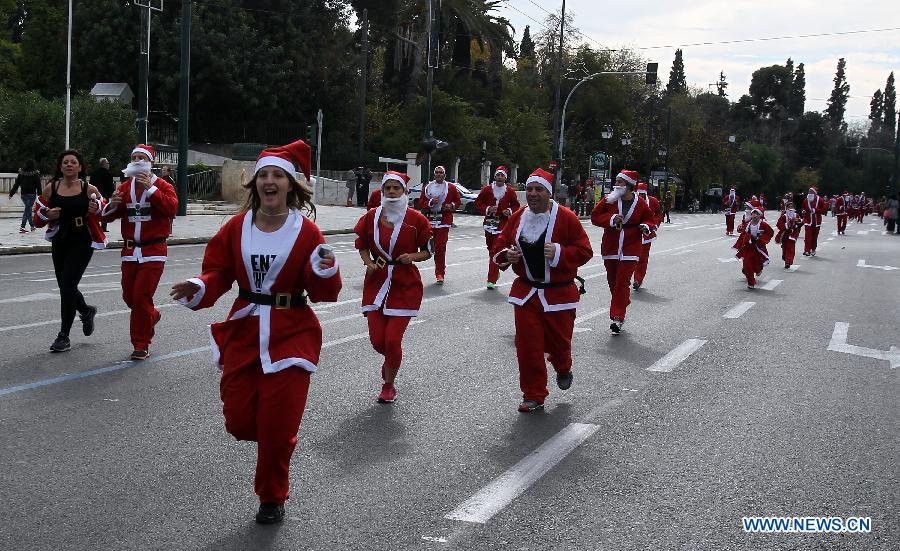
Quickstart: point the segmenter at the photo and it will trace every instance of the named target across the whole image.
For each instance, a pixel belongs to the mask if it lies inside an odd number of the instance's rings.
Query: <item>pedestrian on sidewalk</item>
[[[80,316],[84,336],[90,336],[93,332],[97,308],[86,304],[78,286],[95,250],[106,248],[106,238],[100,224],[100,212],[105,205],[105,201],[96,188],[86,182],[83,156],[76,150],[68,149],[58,154],[53,177],[36,200],[34,206],[34,222],[37,227],[48,227],[46,237],[51,243],[51,255],[60,295],[61,323],[60,331],[50,348],[50,352],[64,352],[71,348],[69,335],[76,311]]]
[[[634,271],[632,287],[635,291],[640,289],[646,276],[652,243],[656,240],[657,236],[656,232],[662,223],[663,213],[658,200],[655,197],[648,194],[648,185],[643,182],[638,182],[636,193],[639,199],[646,203],[650,209],[653,215],[653,222],[650,233],[642,236],[642,248],[640,258]]]
[[[487,289],[495,289],[499,274],[499,269],[495,263],[491,261],[491,252],[498,237],[502,232],[512,214],[519,210],[520,206],[515,188],[507,184],[508,172],[506,166],[499,166],[495,172],[494,181],[484,186],[477,197],[475,203],[475,207],[484,217],[483,225],[488,253]]]
[[[781,244],[783,253],[782,258],[785,263],[785,269],[789,269],[792,265],[794,260],[796,241],[799,236],[803,223],[801,217],[797,216],[793,202],[789,201],[786,208],[777,221],[776,226],[779,230],[775,238],[775,244]]]
[[[10,200],[19,189],[24,206],[19,233],[27,233],[25,227],[27,222],[30,226],[31,231],[35,231],[35,226],[32,214],[34,202],[37,196],[42,190],[40,173],[36,168],[35,160],[29,159],[19,171],[14,184],[9,193]]]
[[[434,170],[435,179],[424,186],[419,197],[419,208],[428,219],[431,225],[434,246],[435,276],[437,285],[442,285],[445,279],[446,259],[446,250],[449,237],[449,231],[453,224],[454,211],[461,206],[461,198],[456,186],[445,179],[446,169],[442,166],[437,166]]]
[[[372,177],[371,172],[366,165],[361,165],[354,170],[354,175],[357,207],[366,207],[369,196],[369,188]],[[348,206],[352,205],[351,197],[352,193],[348,193]]]
[[[756,277],[762,274],[763,268],[769,264],[769,257],[766,245],[774,236],[774,232],[762,217],[763,211],[758,207],[752,207],[750,220],[742,222],[738,229],[740,236],[733,246],[737,251],[736,258],[743,260],[742,271],[746,278],[748,289],[754,289],[756,284]]]
[[[817,241],[822,221],[822,216],[826,211],[826,203],[818,194],[817,188],[811,187],[808,192],[803,204],[802,211],[803,220],[805,228],[804,245],[804,256],[816,256]]]
[[[639,180],[639,174],[635,171],[623,170],[616,176],[614,190],[600,203],[596,206],[591,214],[591,223],[604,229],[601,245],[601,253],[607,272],[607,280],[611,295],[610,314],[610,331],[615,335],[620,333],[626,317],[627,308],[630,302],[631,281],[641,255],[643,238],[650,236],[655,225],[654,215],[647,203],[639,199],[633,191]]]
[[[178,212],[178,198],[173,184],[162,177],[152,174],[152,165],[156,158],[155,151],[149,144],[137,144],[131,154],[131,162],[123,172],[127,178],[112,195],[108,204],[102,212],[102,220],[107,223],[121,219],[121,233],[124,243],[121,253],[122,289],[124,302],[130,309],[130,335],[133,348],[130,360],[146,360],[150,355],[149,347],[162,314],[154,306],[153,299],[163,272],[167,258],[167,238],[171,235],[172,221]]]
[[[577,306],[584,291],[583,280],[577,276],[578,269],[594,257],[590,242],[577,214],[551,200],[553,174],[537,168],[526,181],[527,208],[521,208],[512,215],[491,251],[493,261],[503,271],[511,266],[516,275],[507,300],[514,305],[515,341],[520,383],[523,399],[518,408],[519,412],[527,413],[542,409],[549,392],[547,388],[548,375],[546,354],[556,374],[557,386],[566,391],[573,383],[571,345]],[[583,283],[580,289],[575,283],[576,278]]]
[[[887,200],[885,204],[886,207],[884,213],[887,234],[897,233],[900,234],[900,192],[898,192],[896,196]]]
[[[238,440],[258,442],[254,487],[260,503],[255,521],[263,525],[282,522],[285,502],[289,497],[290,464],[307,399],[311,376],[317,369],[322,345],[322,330],[318,318],[307,302],[335,302],[342,286],[338,263],[317,225],[302,212],[315,213],[311,193],[292,176],[299,170],[310,178],[311,153],[309,146],[300,140],[289,145],[262,150],[256,165],[253,178],[243,187],[248,190],[244,212],[230,219],[210,241],[205,251],[201,275],[173,285],[170,296],[193,310],[211,307],[238,282],[239,291],[226,321],[209,326],[214,360],[222,371],[220,390],[226,430]]]
[[[408,189],[409,177],[403,173],[388,170],[382,178],[382,201],[380,206],[365,213],[359,220],[354,230],[357,235],[355,245],[366,268],[362,299],[362,314],[367,318],[370,340],[375,351],[385,357],[381,370],[383,382],[377,401],[381,403],[394,403],[397,393],[394,383],[403,358],[402,339],[412,317],[417,316],[424,292],[421,276],[414,263],[428,260],[431,256],[429,245],[432,237],[432,227],[427,218],[417,210],[408,207]]]

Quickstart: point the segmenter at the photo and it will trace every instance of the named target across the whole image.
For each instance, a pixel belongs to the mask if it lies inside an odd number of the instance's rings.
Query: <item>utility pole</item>
[[[553,120],[554,124],[553,131],[554,145],[553,150],[562,150],[562,139],[560,129],[560,119],[559,115],[560,111],[561,91],[563,76],[564,29],[565,25],[565,0],[563,0],[561,11],[557,64],[557,86],[555,96],[553,115]],[[557,174],[554,180],[553,190],[555,191],[557,184],[557,180],[562,177],[562,164],[560,158],[557,169]]]
[[[665,175],[664,184],[666,192],[666,201],[668,201],[668,174],[669,158],[671,154],[670,144],[671,128],[671,105],[669,104],[667,112],[666,148],[666,152],[664,164],[664,173]]]
[[[320,108],[317,113],[317,118],[316,161],[316,185],[318,185],[320,181],[321,158],[323,125],[323,112]]]
[[[428,0],[428,38],[427,61],[428,65],[427,74],[427,92],[426,105],[427,115],[425,139],[433,138],[434,134],[433,129],[432,117],[433,105],[433,91],[434,69],[437,65],[439,52],[435,44],[435,23],[437,20],[437,15],[434,4],[436,0]],[[425,176],[426,178],[430,177],[431,171],[431,153],[429,152],[427,158]]]
[[[895,195],[898,190],[898,175],[900,175],[900,113],[898,113],[898,124],[895,130],[895,139],[893,157],[894,155],[891,183],[891,193]]]
[[[182,10],[179,99],[178,144],[178,164],[176,181],[178,200],[178,216],[185,216],[188,199],[187,192],[187,181],[189,126],[190,47],[191,29],[191,0],[182,0]]]
[[[361,166],[364,165],[364,143],[366,112],[367,74],[368,42],[368,10],[364,9],[361,29],[362,33],[361,54],[361,76],[359,90],[360,99],[359,110],[358,133],[358,162]]]
[[[70,145],[71,100],[71,61],[72,39],[73,11],[73,0],[68,0],[68,25],[67,48],[66,92],[65,123],[65,149],[69,149]]]
[[[148,139],[149,82],[149,57],[150,35],[150,9],[149,5],[145,6],[138,5],[141,13],[140,55],[139,62],[138,119],[138,136],[140,143],[146,143]]]

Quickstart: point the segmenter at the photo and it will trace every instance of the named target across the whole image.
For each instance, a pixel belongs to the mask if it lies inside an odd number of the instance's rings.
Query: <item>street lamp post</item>
[[[607,158],[606,169],[606,173],[604,177],[604,186],[606,181],[611,179],[612,161],[612,157],[609,151],[609,140],[613,137],[614,133],[613,129],[610,125],[606,125],[601,133],[601,136],[604,140],[604,147]]]

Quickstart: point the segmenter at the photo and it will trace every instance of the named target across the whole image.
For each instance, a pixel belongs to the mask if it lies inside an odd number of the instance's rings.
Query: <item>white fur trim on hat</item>
[[[502,169],[499,169],[494,172],[495,177],[498,174],[502,174],[506,177],[508,178],[509,175],[508,175],[507,171],[506,171]]]
[[[382,188],[389,180],[394,180],[400,183],[404,188],[404,189],[408,191],[408,186],[407,182],[402,179],[399,175],[393,174],[385,173],[381,182]]]
[[[621,178],[626,181],[633,185],[637,185],[637,181],[632,178],[621,171],[616,177],[616,179]]]
[[[266,156],[258,159],[255,168],[255,174],[264,167],[269,166],[275,166],[280,168],[292,176],[296,173],[296,167],[289,160],[276,156]]]
[[[548,192],[552,193],[552,186],[549,181],[544,178],[540,176],[534,175],[530,175],[526,182],[526,186],[531,183],[535,182],[541,184]]]
[[[132,152],[132,155],[136,153],[141,153],[147,156],[151,163],[155,162],[155,158],[153,154],[148,150],[144,148],[139,147],[135,147]]]

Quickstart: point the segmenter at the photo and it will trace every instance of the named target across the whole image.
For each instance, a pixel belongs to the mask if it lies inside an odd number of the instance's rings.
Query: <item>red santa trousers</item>
[[[850,215],[844,214],[837,214],[837,229],[838,233],[843,233],[845,232],[849,216]]]
[[[726,233],[731,235],[734,231],[735,214],[726,214]]]
[[[820,228],[811,226],[805,226],[804,243],[804,252],[807,253],[813,251],[817,249],[817,241],[819,233]]]
[[[746,278],[749,285],[756,285],[756,273],[763,270],[764,257],[759,253],[755,251],[749,251],[742,257],[743,264],[742,271]]]
[[[160,312],[154,307],[153,298],[164,269],[165,262],[122,262],[122,285],[124,302],[131,309],[130,322],[130,331],[131,339],[134,349],[141,350],[147,350],[155,333],[155,324],[160,320]]]
[[[385,316],[381,310],[369,311],[366,316],[368,323],[370,341],[375,351],[384,356],[382,375],[385,369],[399,369],[403,358],[402,342],[405,332],[412,318],[408,316]]]
[[[865,209],[861,207],[858,211],[857,218],[857,222],[862,223],[864,219],[865,213]]]
[[[548,394],[547,385],[548,378],[545,354],[549,354],[549,362],[557,373],[568,373],[572,368],[571,344],[576,314],[576,309],[545,312],[538,296],[534,294],[523,306],[514,305],[514,313],[516,333],[515,340],[519,371],[520,385],[524,400],[533,400],[542,404]]]
[[[432,234],[434,241],[434,250],[435,272],[435,277],[442,277],[445,275],[446,263],[446,252],[449,235],[449,228],[432,228]]]
[[[310,372],[295,365],[271,374],[264,374],[258,357],[231,354],[224,357],[224,365],[220,388],[226,430],[238,440],[258,441],[258,453],[254,487],[261,502],[274,502],[282,505],[289,497],[289,476],[290,460],[297,442],[297,434],[305,407],[310,381]],[[234,331],[228,348],[234,349],[239,343],[239,347],[257,351],[259,347],[259,334],[255,327],[249,325],[257,322],[250,316],[247,331]]]
[[[485,235],[486,243],[488,251],[488,272],[487,281],[491,283],[495,283],[499,280],[500,269],[495,263],[490,260],[491,252],[498,237],[498,235],[492,234],[486,232]]]
[[[784,237],[781,244],[782,248],[782,258],[786,264],[790,265],[793,264],[795,255],[796,241],[788,238]]]
[[[642,245],[642,250],[634,272],[634,282],[642,283],[646,275],[648,265],[650,250],[652,243],[646,243]]]
[[[604,260],[604,264],[607,272],[607,281],[612,295],[610,309],[610,319],[619,319],[624,321],[627,308],[630,303],[630,287],[632,276],[636,269],[638,261],[610,260]]]

